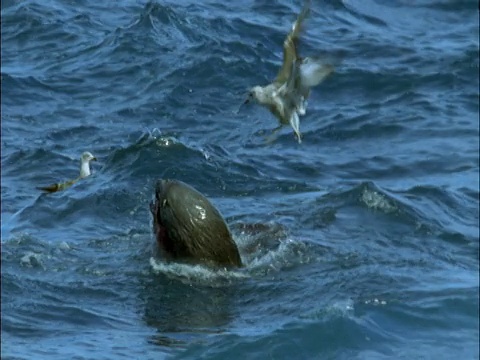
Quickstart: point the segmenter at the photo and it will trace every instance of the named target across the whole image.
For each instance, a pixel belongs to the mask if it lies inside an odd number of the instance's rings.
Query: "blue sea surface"
[[[266,108],[251,103],[239,109],[250,87],[272,82],[282,61],[282,42],[304,3],[285,0],[205,1],[183,0],[129,1],[1,0],[1,359],[479,359],[479,4],[472,0],[313,0],[299,46],[301,56],[342,53],[343,59],[326,81],[312,90],[306,116],[301,118],[302,144],[297,143],[290,128],[284,127],[273,142],[266,141],[278,123]],[[149,205],[158,178],[175,178],[188,183],[206,195],[225,216],[246,267],[234,270],[214,270],[202,266],[169,263],[157,254]],[[91,151],[98,159],[91,175],[63,192],[45,194],[35,188],[76,177],[83,151]]]

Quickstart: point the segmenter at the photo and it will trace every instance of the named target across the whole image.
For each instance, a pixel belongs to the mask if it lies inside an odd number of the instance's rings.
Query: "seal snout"
[[[155,187],[155,196],[156,200],[160,201],[163,197],[164,195],[165,189],[167,182],[166,180],[158,180]]]
[[[150,202],[150,209],[152,214],[159,225],[163,224],[162,223],[162,211],[164,210],[168,195],[171,187],[172,181],[168,180],[160,179],[162,180],[158,180],[155,186],[155,196],[154,200]]]
[[[158,180],[155,186],[155,198],[150,203],[150,210],[155,219],[158,220],[158,215],[160,214],[159,209],[159,207],[162,202],[163,196],[164,198],[165,185],[165,181],[163,180]]]

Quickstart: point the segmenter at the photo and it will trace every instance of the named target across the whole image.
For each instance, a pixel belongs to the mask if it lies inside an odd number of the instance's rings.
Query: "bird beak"
[[[97,161],[97,159],[98,158],[94,157],[90,160],[93,161]]]
[[[249,103],[250,99],[251,98],[247,97],[246,100],[241,103],[238,108],[236,112],[237,115],[245,104]]]

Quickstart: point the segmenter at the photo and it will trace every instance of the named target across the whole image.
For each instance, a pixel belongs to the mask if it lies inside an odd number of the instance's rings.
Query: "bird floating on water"
[[[274,129],[274,134],[285,125],[291,125],[299,143],[301,143],[300,123],[299,116],[305,115],[307,106],[307,101],[311,88],[321,83],[328,75],[334,71],[333,65],[325,63],[324,59],[311,57],[302,58],[298,56],[297,50],[298,40],[302,24],[309,12],[310,1],[307,0],[302,10],[293,24],[292,29],[285,39],[283,45],[283,62],[275,80],[272,83],[265,86],[254,86],[249,92],[248,97],[243,104],[247,104],[250,100],[254,100],[263,106],[267,107],[270,111],[280,121],[280,126]]]
[[[37,187],[37,189],[52,193],[63,190],[71,186],[81,179],[82,179],[91,175],[90,165],[90,161],[96,161],[97,159],[89,152],[87,151],[82,154],[80,160],[81,160],[80,173],[78,178],[61,183],[57,183],[49,186],[43,187]]]

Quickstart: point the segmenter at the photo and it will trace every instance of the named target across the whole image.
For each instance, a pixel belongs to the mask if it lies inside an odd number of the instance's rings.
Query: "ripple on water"
[[[281,0],[273,7],[269,1],[235,2],[147,1],[139,4],[121,0],[115,7],[86,0],[74,2],[4,1],[2,5],[2,300],[2,356],[8,358],[194,358],[254,358],[258,357],[321,358],[447,358],[453,353],[462,358],[478,358],[478,108],[478,10],[475,1],[367,2],[332,1],[313,5],[300,46],[302,55],[344,55],[334,74],[312,91],[306,116],[302,120],[303,143],[299,147],[288,128],[283,129],[273,144],[263,141],[277,124],[268,110],[255,105],[239,108],[249,87],[272,81],[282,60],[281,45],[300,5]],[[228,221],[246,267],[230,271],[168,262],[157,256],[148,207],[157,178],[175,178],[191,184],[211,199]],[[62,193],[44,195],[34,188],[78,175],[78,156],[87,149],[100,160],[93,165],[93,175]]]

